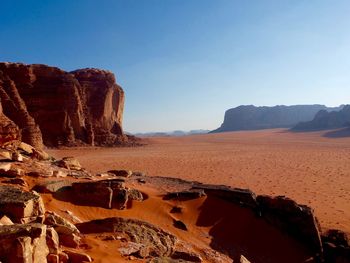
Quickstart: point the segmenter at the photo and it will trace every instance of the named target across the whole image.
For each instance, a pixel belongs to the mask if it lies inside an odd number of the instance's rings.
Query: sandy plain
[[[323,231],[330,228],[338,228],[350,234],[350,137],[334,136],[325,136],[326,132],[292,133],[282,129],[236,132],[187,136],[183,137],[157,137],[145,139],[146,145],[141,147],[127,148],[88,148],[49,150],[48,152],[55,157],[72,156],[77,157],[83,166],[94,173],[101,172],[112,169],[129,169],[135,171],[142,171],[151,176],[162,176],[173,177],[213,184],[223,184],[243,188],[249,188],[258,194],[279,195],[285,195],[295,200],[299,203],[308,205],[312,207],[321,224]]]

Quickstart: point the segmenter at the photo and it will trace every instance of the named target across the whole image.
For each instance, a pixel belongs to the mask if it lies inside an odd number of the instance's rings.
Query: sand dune
[[[134,148],[90,148],[55,150],[50,150],[49,153],[56,157],[69,156],[76,156],[86,168],[93,172],[99,172],[115,168],[137,170],[143,171],[152,176],[167,176],[199,181],[204,183],[221,184],[244,188],[249,188],[259,194],[285,195],[299,202],[313,207],[323,229],[338,228],[350,233],[350,137],[336,138],[323,137],[326,132],[292,133],[279,129],[243,132],[238,132],[180,137],[149,138],[146,146]]]

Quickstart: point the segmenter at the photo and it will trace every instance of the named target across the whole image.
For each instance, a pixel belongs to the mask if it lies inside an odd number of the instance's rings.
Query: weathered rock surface
[[[49,249],[46,242],[46,226],[41,224],[15,224],[17,225],[0,226],[0,261],[8,263],[40,263],[47,262],[46,260],[49,253]]]
[[[128,200],[135,200],[142,201],[143,199],[142,193],[141,193],[135,189],[129,189],[125,187],[124,180],[116,179],[110,179],[108,180],[102,180],[91,182],[77,182],[72,184],[72,193],[74,196],[74,202],[81,204],[87,204],[93,206],[98,206],[106,208],[113,208],[122,209],[126,208]]]
[[[50,211],[46,211],[45,218],[44,222],[45,224],[53,227],[54,229],[58,234],[60,242],[63,245],[74,248],[78,246],[80,241],[79,231],[75,226],[75,225],[71,223],[67,220],[55,213]]]
[[[37,184],[32,189],[40,193],[54,193],[58,191],[63,190],[71,186],[72,184],[72,182],[67,180],[53,180],[55,181],[51,181],[41,182]]]
[[[149,255],[153,257],[162,256],[169,256],[173,254],[177,238],[174,236],[151,224],[140,220],[114,217],[99,220],[95,220],[83,223],[78,224],[76,225],[81,232],[85,234],[92,233],[104,233],[108,232],[117,233],[121,233],[126,234],[131,241],[138,244],[142,244],[143,246],[148,247]]]
[[[72,157],[65,157],[61,159],[63,160],[59,160],[55,162],[57,166],[65,168],[70,170],[74,170],[78,171],[82,169],[82,168],[79,162],[76,158]]]
[[[47,146],[70,145],[84,143],[94,145],[112,145],[124,143],[127,139],[122,130],[122,119],[124,103],[124,93],[121,87],[116,84],[114,74],[108,71],[95,69],[83,69],[70,72],[66,72],[58,68],[38,64],[28,65],[17,63],[0,63],[0,97],[4,113],[8,118],[0,113],[1,120],[5,120],[7,124],[0,127],[0,142],[16,139],[21,135],[23,141],[38,148],[42,147],[43,142]],[[6,139],[2,134],[6,134]]]
[[[256,195],[252,191],[248,189],[232,188],[227,186],[221,185],[198,184],[195,184],[192,188],[192,189],[197,190],[202,190],[208,195],[213,195],[222,199],[226,200],[230,202],[236,203],[240,205],[248,207],[255,208],[257,207]]]
[[[0,147],[9,143],[13,141],[20,140],[21,138],[21,134],[19,129],[17,125],[6,116],[4,115],[1,100],[0,98]]]
[[[0,186],[0,213],[9,217],[13,222],[18,223],[41,222],[45,211],[44,205],[42,200],[40,196],[35,192],[30,192],[24,191],[12,186]]]

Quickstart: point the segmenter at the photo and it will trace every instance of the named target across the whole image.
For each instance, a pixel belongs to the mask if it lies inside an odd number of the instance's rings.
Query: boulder
[[[60,242],[64,246],[76,248],[79,245],[80,241],[80,234],[79,230],[75,227],[75,225],[71,223],[67,220],[55,213],[48,210],[45,214],[45,218],[44,222],[45,224],[53,227],[54,229],[58,234]]]
[[[50,158],[50,157],[47,153],[42,150],[37,149],[30,145],[26,143],[22,142],[20,142],[19,146],[18,144],[17,150],[21,152],[24,155],[40,160],[49,160]]]
[[[70,188],[72,186],[72,182],[67,180],[54,180],[50,181],[47,181],[36,184],[32,189],[40,193],[55,193],[64,189]]]
[[[61,159],[63,160],[56,161],[55,163],[57,166],[65,168],[71,170],[80,171],[82,168],[79,162],[76,158],[72,157],[65,157]]]
[[[139,201],[143,201],[144,200],[144,196],[143,195],[139,190],[135,189],[128,189],[127,191],[128,199],[133,200]]]
[[[13,222],[18,223],[27,223],[37,221],[41,222],[45,211],[44,205],[40,195],[35,192],[30,192],[24,191],[12,186],[0,186],[0,213],[7,215]]]
[[[129,189],[125,187],[124,180],[116,179],[110,179],[108,180],[102,180],[90,182],[78,182],[72,184],[72,193],[74,196],[74,202],[80,204],[84,204],[94,206],[98,206],[111,209],[109,208],[125,209],[130,195],[130,200],[143,200],[143,195],[138,191],[134,189]]]
[[[8,263],[26,263],[30,262],[35,263],[39,263],[46,262],[47,257],[49,253],[49,249],[46,242],[46,226],[41,224],[14,224],[16,225],[2,226],[0,228],[0,261]]]
[[[10,218],[9,218],[5,215],[1,217],[0,220],[0,226],[3,225],[12,225],[14,224]]]

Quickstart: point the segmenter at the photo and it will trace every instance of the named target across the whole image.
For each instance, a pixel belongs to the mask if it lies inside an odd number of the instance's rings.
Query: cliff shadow
[[[200,209],[200,213],[196,223],[198,227],[211,227],[209,234],[212,238],[210,245],[213,249],[228,255],[235,262],[240,262],[240,256],[243,255],[250,261],[256,263],[291,263],[314,262],[309,260],[312,256],[312,252],[295,240],[272,226],[263,219],[258,217],[252,209],[243,207],[223,200],[213,196],[208,195]]]
[[[336,130],[334,130],[327,132],[323,135],[323,137],[332,138],[341,138],[350,137],[350,127],[345,128]]]

